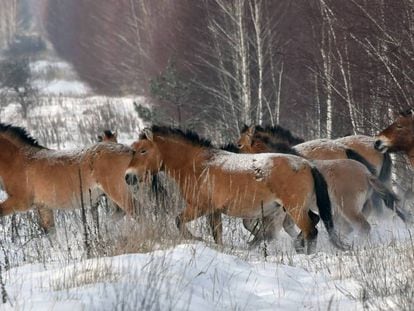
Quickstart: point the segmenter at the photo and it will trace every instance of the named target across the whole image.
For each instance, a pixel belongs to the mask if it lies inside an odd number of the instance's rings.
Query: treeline
[[[306,138],[339,136],[351,133],[373,133],[390,119],[391,113],[412,105],[414,84],[414,2],[410,0],[343,1],[323,0],[298,1],[288,0],[201,0],[115,0],[109,1],[61,0],[49,1],[44,19],[50,39],[59,53],[74,64],[81,77],[90,83],[98,92],[108,94],[125,94],[134,93],[152,95],[176,124],[195,127],[199,130],[214,128],[231,136],[235,135],[244,123],[280,123]]]

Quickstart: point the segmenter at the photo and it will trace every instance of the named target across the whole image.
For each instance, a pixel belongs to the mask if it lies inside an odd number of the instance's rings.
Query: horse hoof
[[[317,241],[316,239],[314,240],[309,240],[305,242],[306,246],[306,254],[308,255],[312,254],[316,252]]]
[[[294,240],[293,245],[295,249],[296,253],[301,254],[305,254],[305,249],[304,240],[299,239],[295,239],[297,240]]]
[[[253,240],[254,241],[247,242],[248,246],[248,250],[252,250],[256,248],[260,243],[260,242]]]
[[[56,227],[52,226],[54,227],[46,228],[42,228],[41,230],[41,234],[45,236],[47,236],[54,235],[56,232]]]

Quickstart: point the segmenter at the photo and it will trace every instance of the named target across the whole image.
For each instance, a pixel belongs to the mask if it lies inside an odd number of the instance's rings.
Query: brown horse
[[[245,126],[242,131],[239,143],[239,147],[249,142],[254,137],[270,146],[279,143],[285,143],[307,158],[319,160],[350,159],[355,160],[363,164],[388,187],[391,188],[391,173],[392,163],[390,155],[386,153],[383,154],[373,148],[375,138],[362,135],[354,135],[341,138],[335,140],[325,139],[318,139],[300,143],[301,139],[293,135],[287,130],[279,126],[266,127],[256,126],[249,127]],[[373,204],[378,207],[382,206],[380,198],[374,193],[372,197]],[[377,212],[382,212],[380,207]],[[255,146],[256,149],[261,146]]]
[[[351,231],[352,227],[356,228],[365,233],[369,232],[370,226],[366,219],[367,214],[371,208],[371,202],[370,198],[373,191],[384,199],[389,207],[393,209],[396,196],[373,175],[368,170],[364,165],[354,160],[342,159],[336,160],[324,160],[314,161],[314,164],[327,181],[331,202],[333,202],[335,220],[345,226],[346,231]],[[300,149],[292,149],[284,143],[270,144],[268,140],[262,141],[262,136],[253,136],[249,142],[247,137],[242,138],[243,144],[239,143],[242,152],[254,153],[267,152],[274,152],[289,153],[303,156]],[[248,231],[251,228],[247,227]]]
[[[176,181],[188,205],[176,219],[177,226],[184,236],[190,238],[194,238],[184,224],[204,215],[211,215],[211,224],[215,241],[220,244],[222,232],[221,213],[242,218],[257,218],[262,215],[269,216],[275,212],[274,202],[280,202],[302,232],[298,239],[297,248],[300,252],[300,245],[304,245],[304,250],[308,253],[314,251],[317,234],[316,224],[320,218],[310,210],[318,207],[320,215],[327,229],[332,243],[339,248],[345,248],[335,233],[327,190],[322,177],[305,159],[296,156],[275,154],[248,155],[231,153],[213,147],[209,141],[201,138],[193,132],[155,126],[144,131],[139,140],[131,145],[136,153],[125,174],[125,181],[131,185],[145,180],[147,176],[162,171]]]
[[[304,140],[295,136],[288,130],[276,125],[277,126],[268,126],[264,127],[260,126],[244,126],[241,132],[241,136],[239,142],[240,146],[244,144],[244,138],[249,142],[252,136],[269,145],[280,143],[284,143],[290,147],[297,146],[309,158],[321,160],[346,159],[346,158],[356,160],[366,165],[369,170],[380,178],[381,181],[389,184],[390,180],[392,163],[388,153],[381,153],[373,147],[375,141],[374,137],[362,135],[351,135],[333,140],[329,139],[320,139],[304,142]]]
[[[61,151],[50,150],[40,145],[22,128],[0,123],[0,174],[4,188],[8,194],[8,198],[0,204],[0,215],[4,216],[16,212],[23,212],[37,206],[41,215],[42,220],[52,222],[42,224],[47,228],[53,225],[53,215],[49,210],[60,208],[69,208],[79,206],[80,201],[88,199],[91,190],[95,196],[95,190],[99,189],[105,193],[115,202],[124,209],[127,214],[132,215],[134,210],[132,196],[124,180],[124,171],[133,157],[133,149],[119,144],[104,144],[100,143],[81,150]]]
[[[154,197],[156,201],[157,210],[161,209],[160,205],[164,205],[166,198],[166,191],[164,187],[161,183],[157,175],[153,175],[151,182],[151,189],[152,193],[151,193]],[[102,134],[97,136],[98,142],[109,143],[118,143],[117,134],[110,130],[104,130]],[[114,203],[110,205],[114,205],[114,209],[116,213],[122,213],[122,209]],[[106,199],[105,193],[103,195],[104,199]],[[96,209],[92,209],[96,211]]]
[[[377,135],[375,143],[375,147],[378,151],[383,152],[403,152],[408,158],[412,167],[414,167],[414,112],[412,108],[408,110],[400,113],[399,115],[393,123]]]

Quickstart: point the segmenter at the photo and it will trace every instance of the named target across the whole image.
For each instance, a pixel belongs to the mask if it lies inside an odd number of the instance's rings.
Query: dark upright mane
[[[286,154],[290,154],[302,157],[302,155],[300,154],[295,150],[291,148],[288,144],[282,143],[275,143],[269,142],[267,145],[271,150],[273,152]]]
[[[226,151],[234,153],[240,153],[240,149],[234,144],[233,143],[229,143],[225,145],[222,145],[220,148],[220,149]]]
[[[181,138],[193,144],[198,146],[212,148],[213,146],[210,140],[201,137],[195,132],[188,130],[184,131],[180,129],[165,126],[161,126],[153,125],[150,129],[154,135],[166,136],[170,137],[172,136]],[[141,133],[139,137],[141,139],[146,139],[145,133]]]
[[[45,149],[45,147],[41,146],[36,139],[33,138],[24,128],[15,126],[8,124],[0,123],[0,135],[4,135],[10,137],[8,138],[16,139],[20,142],[31,146],[43,149]]]
[[[298,144],[305,142],[304,141],[303,139],[293,135],[290,130],[284,128],[278,125],[272,126],[266,125],[268,126],[263,127],[259,125],[255,125],[255,133],[266,133],[272,136],[273,137],[282,139],[288,142],[291,146]],[[246,132],[249,128],[246,124],[242,130],[242,134]]]
[[[114,137],[114,133],[110,130],[104,130],[105,137],[106,136],[110,138]]]
[[[400,115],[404,117],[407,117],[413,115],[413,109],[411,108],[412,109],[408,109],[400,112]]]

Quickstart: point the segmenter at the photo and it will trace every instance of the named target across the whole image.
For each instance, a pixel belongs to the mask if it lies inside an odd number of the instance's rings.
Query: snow
[[[327,139],[317,139],[315,140],[307,141],[303,143],[294,146],[293,149],[295,150],[301,154],[308,154],[316,150],[330,150],[335,152],[338,150],[345,150],[346,148],[347,147],[339,142]]]
[[[85,95],[91,93],[90,89],[85,83],[78,81],[53,80],[51,81],[39,80],[34,80],[33,84],[39,91],[41,94],[56,95]]]
[[[28,265],[12,269],[6,273],[6,289],[11,300],[2,310],[64,310],[108,310],[121,309],[122,303],[126,309],[159,310],[232,310],[236,309],[251,310],[324,310],[330,307],[336,310],[361,310],[362,306],[343,293],[348,292],[357,295],[360,287],[351,281],[343,285],[321,273],[309,272],[302,268],[269,262],[251,261],[244,261],[235,256],[225,254],[208,247],[202,243],[197,244],[183,244],[167,250],[160,250],[145,254],[131,254],[114,257],[93,259],[62,265],[50,265],[46,267],[38,265]]]
[[[7,193],[1,189],[0,190],[0,203],[4,202],[8,197]]]
[[[69,70],[73,70],[72,66],[65,62],[61,61],[60,61],[39,60],[31,63],[30,64],[30,68],[33,74],[34,73],[42,73],[50,69]]]
[[[248,154],[238,154],[232,153],[225,151],[219,151],[213,157],[210,161],[208,165],[218,166],[225,170],[232,172],[244,172],[248,171],[253,172],[260,170],[263,174],[267,176],[270,172],[273,165],[273,161],[275,158],[282,157],[288,159],[290,164],[294,170],[299,170],[307,161],[294,155],[283,154],[279,155],[274,153]]]

